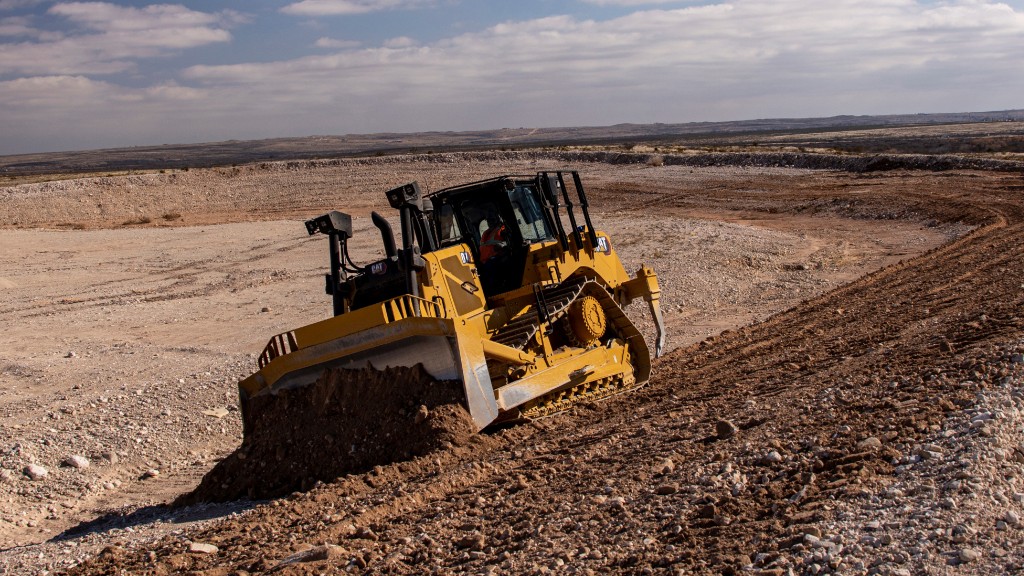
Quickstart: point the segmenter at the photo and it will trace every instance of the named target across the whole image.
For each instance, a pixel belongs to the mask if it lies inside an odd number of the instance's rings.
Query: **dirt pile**
[[[437,381],[418,365],[411,368],[328,370],[311,386],[253,398],[249,407],[253,424],[240,447],[207,474],[195,491],[180,498],[176,503],[185,505],[206,501],[223,501],[241,498],[262,499],[308,489],[319,481],[330,481],[347,474],[363,472],[377,466],[422,455],[441,448],[464,443],[475,431],[472,421],[460,402],[464,394],[458,381]]]

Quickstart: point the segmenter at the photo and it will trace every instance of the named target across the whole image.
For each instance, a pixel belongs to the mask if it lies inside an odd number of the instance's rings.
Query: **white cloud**
[[[56,4],[49,9],[50,14],[65,18],[77,27],[66,34],[42,33],[34,35],[37,41],[0,44],[0,74],[74,75],[79,74],[110,74],[132,69],[138,59],[165,56],[181,50],[231,40],[231,33],[225,28],[242,18],[235,12],[226,12],[214,14],[194,11],[179,5],[152,5],[142,8],[127,7],[103,2],[73,2]]]
[[[378,11],[418,7],[427,3],[425,0],[302,0],[290,4],[282,8],[282,12],[293,15],[306,16],[331,16],[363,14]]]
[[[361,42],[353,40],[336,39],[325,37],[321,37],[315,42],[315,46],[319,48],[336,49],[348,49],[355,48],[361,45]]]
[[[179,83],[135,90],[83,78],[74,70],[19,84],[0,83],[0,135],[35,130],[26,118],[47,126],[57,118],[105,118],[117,128],[119,118],[133,118],[122,130],[141,135],[141,125],[154,127],[148,142],[195,141],[327,133],[472,129],[506,126],[553,126],[778,117],[1020,108],[1024,87],[1024,14],[1003,3],[980,0],[929,2],[922,0],[735,0],[729,3],[639,11],[603,22],[564,16],[509,22],[422,45],[399,37],[379,46],[355,47],[342,40],[321,37],[316,46],[336,51],[280,61],[191,66],[182,72]],[[120,52],[106,48],[76,64],[93,68],[131,66],[141,50],[163,55],[168,47],[133,46],[131,51]],[[85,45],[112,32],[97,18],[75,15],[102,32],[52,43]],[[31,55],[53,67],[69,48]],[[8,58],[10,43],[0,49],[0,72],[18,65]],[[181,27],[221,30],[215,22],[186,20]],[[124,33],[132,35],[138,28],[130,24]]]
[[[384,41],[383,46],[387,48],[407,48],[415,46],[418,44],[416,40],[412,38],[404,36],[391,38]]]
[[[313,56],[278,62],[191,67],[184,77],[213,89],[256,95],[263,115],[271,105],[323,112],[319,107],[342,104],[358,118],[373,118],[377,125],[358,125],[357,129],[429,129],[503,125],[538,125],[749,117],[764,115],[796,115],[979,108],[1020,105],[1011,95],[1024,92],[1024,81],[1018,71],[1024,47],[1024,15],[1003,4],[973,0],[935,5],[907,0],[843,0],[827,3],[805,0],[737,0],[731,3],[637,12],[609,21],[582,20],[566,16],[507,22],[479,32],[461,35],[424,46],[395,44],[325,56]],[[998,93],[978,90],[980,78],[999,86]],[[925,91],[916,86],[924,81],[936,85]]]
[[[30,17],[8,17],[6,18],[0,18],[0,37],[19,38],[29,38],[37,40],[52,41],[58,40],[64,36],[61,33],[42,30],[32,26]]]

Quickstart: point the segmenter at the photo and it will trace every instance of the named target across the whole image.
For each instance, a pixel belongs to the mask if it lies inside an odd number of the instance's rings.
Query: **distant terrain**
[[[0,184],[20,183],[33,176],[107,172],[120,172],[224,166],[274,160],[338,158],[398,154],[486,150],[515,150],[576,147],[617,147],[630,149],[639,145],[676,152],[688,149],[731,151],[755,147],[762,149],[792,148],[851,153],[914,153],[923,154],[1024,153],[1024,109],[1006,111],[872,116],[837,116],[825,118],[771,119],[673,124],[624,124],[596,127],[518,128],[463,132],[386,133],[305,137],[189,144],[173,144],[113,149],[0,156]],[[903,135],[901,128],[911,128]]]

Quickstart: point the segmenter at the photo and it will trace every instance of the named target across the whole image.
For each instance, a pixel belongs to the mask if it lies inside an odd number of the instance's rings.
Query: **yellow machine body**
[[[557,208],[571,214],[572,205],[560,205],[557,200],[565,196],[563,172],[535,176],[536,190],[527,181],[504,177],[435,193],[433,209],[461,198],[467,214],[476,209],[477,196],[533,193],[544,210],[549,238],[518,239],[502,268],[491,272],[479,262],[482,244],[477,233],[446,237],[439,228],[444,219],[419,208],[418,190],[405,192],[414,197],[412,208],[392,199],[403,211],[403,250],[388,248],[389,258],[361,269],[366,275],[379,274],[383,282],[376,286],[368,275],[341,281],[338,274],[328,277],[328,291],[335,295],[335,316],[273,337],[260,356],[258,371],[239,383],[244,418],[247,399],[313,383],[327,369],[422,365],[435,379],[462,381],[466,406],[478,429],[503,421],[537,418],[565,409],[579,401],[600,398],[645,384],[650,376],[651,356],[644,338],[621,308],[637,298],[647,301],[658,331],[656,353],[665,344],[659,305],[660,291],[655,273],[643,266],[630,278],[605,233],[573,224],[573,233],[566,233]],[[517,202],[502,207],[509,221],[538,228],[542,213],[528,213]],[[399,275],[407,280],[402,293],[367,303],[361,300],[399,284]],[[572,173],[586,218],[590,222],[578,175]],[[488,288],[487,281],[501,274],[506,285]],[[417,248],[412,238],[418,237],[428,250]],[[475,222],[464,218],[462,228],[472,228]],[[380,223],[386,246],[388,229]],[[312,234],[318,225],[306,223]],[[512,271],[509,262],[522,264]]]

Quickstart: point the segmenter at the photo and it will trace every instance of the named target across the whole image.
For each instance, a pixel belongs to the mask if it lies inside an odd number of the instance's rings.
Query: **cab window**
[[[525,242],[533,243],[551,239],[553,236],[544,217],[544,211],[538,199],[538,191],[533,185],[516,185],[508,194],[515,216],[517,225]]]

